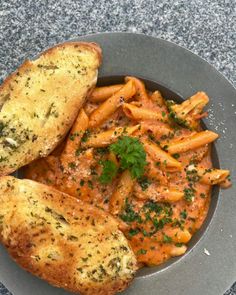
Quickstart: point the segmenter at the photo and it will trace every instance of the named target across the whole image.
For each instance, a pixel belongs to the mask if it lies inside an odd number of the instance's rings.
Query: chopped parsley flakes
[[[137,255],[145,255],[147,252],[147,250],[141,248],[141,250],[140,248],[137,252]]]
[[[91,133],[91,132],[88,128],[84,133],[83,138],[82,136],[81,142],[87,142],[89,137]]]
[[[148,188],[151,183],[151,181],[145,176],[144,176],[140,178],[139,177],[138,182],[142,189],[142,191],[144,191]]]
[[[171,243],[172,242],[172,238],[169,236],[165,234],[163,236],[163,242],[166,243]]]
[[[144,237],[150,237],[154,235],[158,231],[162,229],[165,225],[173,222],[171,217],[173,213],[172,208],[168,205],[150,201],[146,202],[144,206],[138,210],[134,209],[133,204],[126,199],[125,206],[123,211],[121,215],[119,216],[121,219],[129,224],[133,223],[134,226],[129,230],[128,234],[128,238],[131,238],[137,234],[141,232]]]
[[[195,189],[191,187],[187,187],[189,188],[185,188],[184,191],[184,197],[186,201],[191,202],[192,202],[195,195],[194,192],[195,194]]]
[[[180,213],[181,218],[186,219],[187,217],[187,212],[188,211],[184,210],[181,212]]]

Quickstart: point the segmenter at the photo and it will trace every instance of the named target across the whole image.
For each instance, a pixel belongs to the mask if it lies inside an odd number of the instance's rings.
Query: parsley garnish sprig
[[[142,143],[138,139],[127,136],[122,136],[118,141],[110,145],[109,150],[115,154],[120,161],[119,171],[129,170],[131,174],[132,178],[136,178],[140,180],[143,184],[142,189],[146,189],[149,184],[148,180],[144,183],[142,177],[144,173],[145,166],[147,165],[146,158],[146,154],[143,147]],[[105,161],[101,161],[103,168],[102,174],[99,178],[99,180],[102,184],[106,184],[110,183],[117,174],[118,173],[118,169],[114,162],[108,160]]]
[[[101,176],[99,178],[99,182],[100,180],[101,184],[106,184],[110,183],[117,174],[118,170],[118,169],[114,162],[110,161],[111,160],[107,160],[105,161],[101,161],[102,167],[103,165],[103,170]]]
[[[120,170],[124,170],[128,169],[130,172],[132,177],[135,178],[140,178],[144,173],[144,169],[147,164],[146,159],[146,154],[143,147],[142,143],[136,138],[131,137],[127,136],[122,136],[118,141],[110,145],[109,149],[119,158],[120,162]]]

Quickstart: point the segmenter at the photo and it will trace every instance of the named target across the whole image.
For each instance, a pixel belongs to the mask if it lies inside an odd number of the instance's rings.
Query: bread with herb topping
[[[72,125],[87,95],[96,84],[98,68],[101,62],[101,49],[96,43],[74,42],[67,42],[54,47],[44,52],[35,60],[25,62],[12,74],[6,79],[0,87],[0,175],[6,175],[29,163],[34,159],[46,156],[52,151],[63,138]]]
[[[24,269],[56,286],[70,291],[88,295],[109,295],[124,290],[132,279],[137,266],[135,257],[125,237],[118,227],[119,223],[108,213],[61,192],[42,184],[29,180],[23,180],[8,176],[0,177],[0,241],[7,249],[12,258]]]

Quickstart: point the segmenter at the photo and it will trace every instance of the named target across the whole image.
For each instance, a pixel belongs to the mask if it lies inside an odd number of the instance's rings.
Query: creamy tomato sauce
[[[134,182],[132,193],[126,196],[121,211],[117,217],[120,221],[120,227],[127,237],[140,264],[157,265],[167,260],[171,257],[183,254],[186,250],[186,245],[196,231],[200,228],[206,217],[209,207],[211,186],[199,182],[199,178],[194,169],[189,171],[188,167],[196,164],[208,170],[212,167],[210,152],[210,144],[189,151],[173,155],[175,159],[181,163],[182,167],[180,171],[170,171],[156,161],[146,152],[146,164],[143,177]],[[67,167],[62,165],[60,157],[64,150],[52,154],[46,158],[38,160],[26,167],[25,172],[26,177],[46,184],[75,197],[105,210],[109,212],[109,200],[117,188],[121,171],[111,182],[104,185],[100,183],[99,178],[102,172],[101,161],[110,159],[109,146],[100,148],[90,147],[85,149],[78,147],[77,151],[73,151],[74,162],[67,163]],[[140,128],[131,136],[140,139],[147,139],[158,145],[186,137],[197,132],[182,127],[174,122],[169,122],[153,120],[139,120]],[[121,106],[115,113],[98,128],[90,130],[83,136],[82,141],[86,141],[92,133],[98,133],[119,126],[134,126],[138,121],[129,118],[124,113]],[[148,92],[149,99],[140,98],[136,106],[154,111],[161,114],[164,119],[168,117],[169,112],[159,93],[156,101],[154,94]],[[182,192],[183,196],[178,200],[166,200],[165,196],[170,190]],[[98,107],[100,103],[88,103],[83,107],[88,116]],[[74,140],[69,135],[67,141]],[[154,98],[150,98],[153,94]]]

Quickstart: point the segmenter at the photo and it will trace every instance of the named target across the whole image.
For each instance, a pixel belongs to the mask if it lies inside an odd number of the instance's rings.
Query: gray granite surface
[[[46,47],[65,40],[89,33],[115,31],[141,32],[149,35],[163,38],[174,42],[191,50],[205,59],[223,74],[236,86],[236,0],[131,0],[127,1],[123,0],[47,0],[43,1],[39,0],[0,0],[0,82],[27,58],[33,56]],[[236,295],[236,283],[224,294],[227,295]],[[9,295],[10,293],[0,283],[0,294]]]

